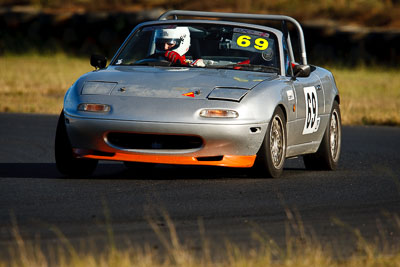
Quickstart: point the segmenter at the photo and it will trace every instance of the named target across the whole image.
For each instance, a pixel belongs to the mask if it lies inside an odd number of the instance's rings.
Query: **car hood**
[[[129,66],[110,66],[106,69],[92,72],[85,76],[84,83],[97,82],[113,83],[115,84],[110,93],[111,95],[126,96],[169,98],[185,98],[189,97],[197,99],[204,99],[208,97],[213,90],[221,90],[216,95],[224,93],[223,89],[229,89],[235,93],[235,89],[242,91],[236,95],[244,95],[258,84],[266,80],[271,80],[277,78],[276,74],[254,72],[233,70],[197,68],[146,67],[138,66],[133,67]]]

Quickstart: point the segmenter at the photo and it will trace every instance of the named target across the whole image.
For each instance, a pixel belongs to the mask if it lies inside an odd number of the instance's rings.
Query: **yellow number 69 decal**
[[[262,38],[257,38],[255,41],[254,49],[255,47],[258,50],[265,50],[267,49],[269,44],[268,45],[268,41]]]
[[[245,35],[240,35],[242,36],[238,37],[236,42],[238,46],[243,47],[249,47],[251,44],[252,37]],[[254,45],[253,47],[258,50],[265,50],[267,49],[269,45],[267,40],[262,38],[258,38],[254,41]]]
[[[251,42],[250,43],[251,37],[249,36],[243,35],[238,38],[237,37],[237,42],[238,46],[245,47],[246,47],[250,46]]]

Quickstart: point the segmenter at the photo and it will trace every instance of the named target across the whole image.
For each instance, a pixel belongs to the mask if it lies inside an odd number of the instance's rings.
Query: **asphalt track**
[[[400,214],[400,127],[370,127],[360,126],[343,128],[342,151],[339,170],[333,172],[305,170],[301,158],[286,161],[283,177],[276,179],[257,178],[244,169],[158,165],[154,168],[140,171],[129,171],[120,163],[101,162],[93,177],[86,179],[73,179],[65,178],[57,172],[54,161],[53,146],[57,116],[42,115],[0,114],[0,247],[6,247],[15,241],[12,230],[16,225],[24,239],[51,243],[61,239],[57,229],[73,242],[92,240],[97,244],[110,242],[110,228],[119,247],[128,244],[142,245],[146,244],[155,249],[160,247],[160,236],[155,233],[151,225],[158,227],[162,231],[169,232],[167,218],[171,218],[181,241],[190,244],[195,249],[200,247],[204,237],[214,244],[222,244],[227,240],[244,247],[258,246],[257,235],[284,245],[287,237],[304,238],[302,226],[306,236],[342,249],[344,253],[357,242],[355,229],[359,229],[364,238],[395,245],[400,243]]]

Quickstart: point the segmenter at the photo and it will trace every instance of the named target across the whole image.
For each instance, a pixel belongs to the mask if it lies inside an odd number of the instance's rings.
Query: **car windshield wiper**
[[[230,64],[228,65],[221,65],[207,66],[208,68],[223,69],[229,69],[244,70],[257,71],[268,72],[277,73],[279,72],[279,68],[275,67],[262,65],[242,64]]]

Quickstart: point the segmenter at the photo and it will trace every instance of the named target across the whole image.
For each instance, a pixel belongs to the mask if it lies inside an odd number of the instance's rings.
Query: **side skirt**
[[[301,155],[314,153],[318,150],[320,143],[320,142],[313,141],[308,143],[296,145],[288,146],[287,149],[286,153],[286,157],[292,157]]]

